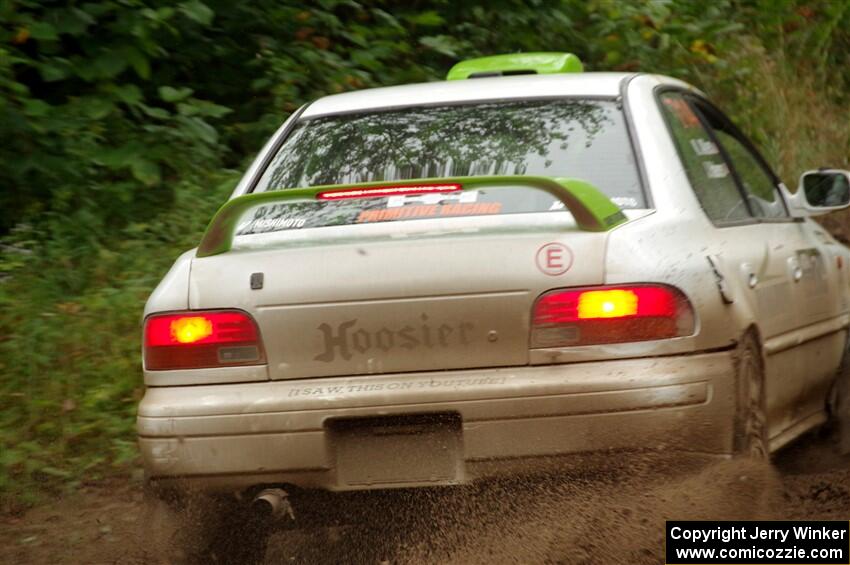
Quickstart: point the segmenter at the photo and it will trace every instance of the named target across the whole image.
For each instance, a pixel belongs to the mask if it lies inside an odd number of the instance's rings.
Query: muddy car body
[[[295,112],[261,151],[197,248],[182,255],[146,303],[145,396],[138,410],[138,435],[147,476],[153,483],[228,492],[272,486],[338,491],[456,484],[544,465],[558,467],[582,454],[638,450],[674,450],[716,457],[774,451],[825,420],[847,341],[850,254],[809,216],[846,205],[843,171],[819,171],[805,178],[834,181],[839,187],[829,200],[786,190],[747,139],[698,90],[677,80],[648,74],[552,72],[533,58],[470,64],[459,80],[367,90],[325,97]],[[504,136],[509,145],[536,144],[517,155],[500,143],[485,144],[487,135]],[[533,136],[548,128],[564,133],[539,140]],[[366,140],[365,152],[350,145],[352,139]],[[503,158],[500,163],[487,162],[488,151]],[[409,160],[430,151],[424,163]],[[477,78],[529,71],[541,73]]]

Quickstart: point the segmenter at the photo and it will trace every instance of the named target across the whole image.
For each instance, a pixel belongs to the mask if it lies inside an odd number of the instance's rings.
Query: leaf
[[[214,118],[219,118],[232,112],[230,108],[207,101],[203,100],[192,99],[187,104],[178,104],[178,112],[184,115],[199,115]]]
[[[393,28],[399,32],[403,32],[406,30],[404,28],[393,15],[383,10],[379,9],[374,9],[372,13],[375,15],[376,19],[381,21],[384,24]]]
[[[119,170],[131,164],[144,150],[144,146],[137,142],[132,142],[116,147],[104,147],[99,149],[95,161],[112,170]]]
[[[80,5],[80,9],[86,14],[94,18],[105,14],[114,9],[114,5],[106,2],[88,2]]]
[[[371,70],[380,70],[381,64],[379,60],[373,56],[373,53],[369,50],[357,50],[352,52],[351,57],[352,61],[359,66]]]
[[[406,17],[407,21],[415,25],[428,26],[439,26],[445,22],[444,18],[436,11],[430,10],[432,11],[427,11],[411,16]]]
[[[192,104],[178,103],[177,108],[178,114],[185,116],[193,116],[198,114],[198,110],[196,106]]]
[[[56,16],[56,26],[58,34],[67,34],[76,36],[84,34],[89,26],[96,22],[93,18],[81,10],[77,9],[69,9],[58,12]]]
[[[34,22],[29,28],[30,36],[37,40],[48,41],[57,40],[59,37],[55,27],[48,23],[44,22]]]
[[[51,106],[41,100],[35,99],[24,100],[24,110],[25,114],[31,117],[42,117],[49,113]]]
[[[158,16],[160,20],[164,21],[169,19],[175,14],[175,10],[172,7],[166,6],[160,8],[156,11]]]
[[[179,5],[181,11],[189,18],[205,26],[211,24],[215,16],[214,11],[205,4],[199,0],[190,0]]]
[[[126,84],[117,86],[111,89],[116,98],[129,106],[132,106],[142,101],[142,92],[136,85],[130,84]]]
[[[102,97],[92,96],[80,100],[79,105],[83,114],[88,117],[94,120],[99,120],[110,114],[114,107],[112,101]]]
[[[216,144],[218,140],[218,135],[215,129],[207,123],[201,119],[196,117],[191,117],[189,118],[184,118],[184,123],[189,131],[193,136],[210,145]]]
[[[109,49],[101,54],[94,60],[93,64],[99,75],[105,78],[111,78],[121,73],[127,66],[127,59],[115,49]]]
[[[161,171],[158,164],[143,158],[135,158],[130,164],[131,171],[135,179],[147,186],[153,186],[159,183],[161,179]]]
[[[42,79],[46,82],[54,82],[62,80],[69,76],[69,68],[65,65],[59,65],[50,62],[39,65],[38,69]]]
[[[127,55],[128,61],[138,76],[143,79],[147,79],[150,78],[151,71],[149,62],[146,56],[145,56],[135,49],[129,49]]]
[[[158,119],[168,119],[171,115],[168,111],[162,108],[148,106],[148,105],[141,104],[140,106],[143,112],[150,117]]]
[[[420,38],[419,42],[424,46],[443,54],[452,57],[457,57],[460,45],[453,37],[446,35],[438,35],[436,36],[427,36]]]
[[[194,92],[193,89],[187,87],[177,88],[169,86],[161,86],[158,90],[159,96],[163,101],[173,103],[183,100],[188,97]]]

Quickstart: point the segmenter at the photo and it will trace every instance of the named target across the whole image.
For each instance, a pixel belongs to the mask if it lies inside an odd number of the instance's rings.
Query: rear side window
[[[623,208],[645,208],[646,204],[622,111],[615,101],[561,99],[418,107],[306,119],[298,124],[282,145],[256,186],[255,192],[324,185],[462,176],[507,175],[529,175],[575,178],[590,182]],[[556,211],[563,208],[553,198],[531,199],[520,205],[515,202],[502,207],[502,211]]]
[[[773,175],[767,171],[748,147],[732,132],[728,132],[721,129],[715,129],[715,135],[724,148],[737,174],[749,204],[751,212],[756,217],[773,219],[789,217],[780,194]]]
[[[708,217],[716,224],[740,222],[748,220],[752,217],[732,174],[719,148],[689,103],[679,93],[667,92],[660,95],[662,108],[669,125],[683,165],[695,193]]]

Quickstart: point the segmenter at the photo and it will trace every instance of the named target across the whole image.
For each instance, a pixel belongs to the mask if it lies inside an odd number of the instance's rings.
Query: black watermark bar
[[[740,565],[755,564],[762,565],[785,564],[820,565],[846,565],[850,563],[850,522],[844,521],[666,521],[666,563],[670,565],[732,564]]]

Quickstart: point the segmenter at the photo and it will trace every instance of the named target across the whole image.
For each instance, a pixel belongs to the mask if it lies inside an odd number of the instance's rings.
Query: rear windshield
[[[547,192],[528,186],[508,186],[456,192],[436,193],[416,195],[381,197],[367,197],[334,201],[288,201],[279,203],[258,205],[247,212],[238,224],[236,235],[246,235],[282,231],[296,231],[300,229],[409,220],[477,216],[490,216],[565,210],[565,206]]]
[[[340,115],[307,119],[298,123],[280,148],[255,188],[255,192],[324,185],[462,176],[507,175],[530,175],[576,178],[591,182],[623,209],[646,207],[621,108],[613,101],[561,99],[541,101],[519,101],[405,108],[397,110]],[[555,211],[564,209],[550,197],[533,199],[522,211]],[[519,211],[515,207],[506,207],[502,213]]]

